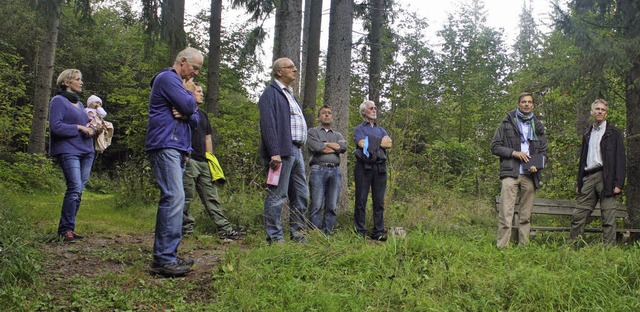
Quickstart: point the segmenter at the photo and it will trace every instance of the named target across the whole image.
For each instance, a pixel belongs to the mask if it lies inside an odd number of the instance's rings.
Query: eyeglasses
[[[290,66],[285,66],[281,68],[283,69],[294,69],[298,70],[297,69],[295,65],[288,65]]]

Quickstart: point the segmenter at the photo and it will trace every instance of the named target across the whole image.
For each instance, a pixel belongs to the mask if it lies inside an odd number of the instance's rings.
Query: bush
[[[36,190],[52,191],[62,189],[64,185],[61,170],[54,165],[51,159],[39,154],[30,154],[20,152],[13,154],[6,154],[0,155],[0,167],[4,168],[0,172],[0,185],[6,189],[30,193]]]
[[[430,145],[427,151],[427,157],[429,161],[427,171],[430,175],[432,180],[438,184],[448,188],[455,189],[463,193],[470,192],[477,188],[476,183],[476,171],[478,167],[478,152],[474,147],[467,143],[436,141]]]
[[[23,60],[21,56],[11,53],[15,49],[4,41],[0,41],[0,129],[0,152],[4,152],[13,151],[16,146],[26,146],[30,130],[29,126],[31,121],[31,106],[26,103],[26,75],[24,71],[25,66],[21,64]]]
[[[157,202],[159,195],[159,190],[156,185],[156,181],[151,169],[151,165],[146,155],[130,156],[128,159],[115,166],[114,176],[116,183],[115,187],[121,195],[117,197],[116,208],[125,208],[130,207],[139,203],[146,204]]]

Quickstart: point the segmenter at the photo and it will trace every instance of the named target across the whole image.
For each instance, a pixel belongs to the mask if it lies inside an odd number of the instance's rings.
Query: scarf
[[[525,142],[525,140],[534,141],[538,140],[535,129],[535,123],[533,120],[534,116],[532,112],[526,115],[522,113],[518,108],[516,111],[517,118],[516,119],[516,123],[520,131],[521,137],[521,142]],[[523,126],[530,126],[528,137],[525,138],[524,135]]]
[[[78,94],[74,93],[75,92],[70,92],[66,90],[59,90],[56,94],[64,97],[72,103],[74,103],[74,104],[79,102],[79,98]]]

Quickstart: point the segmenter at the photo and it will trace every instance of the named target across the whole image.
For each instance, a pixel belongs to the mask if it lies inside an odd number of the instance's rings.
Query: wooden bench
[[[531,214],[531,231],[543,231],[570,232],[571,226],[547,226],[536,224],[535,215],[565,216],[570,222],[576,205],[576,201],[572,200],[549,199],[539,198],[535,198]],[[517,198],[516,203],[514,216],[512,224],[512,240],[517,242],[518,238],[519,216],[518,218],[519,204],[519,198]],[[616,219],[628,220],[628,214],[625,206],[621,204],[617,204],[616,209]],[[618,238],[628,233],[640,233],[640,229],[636,229],[621,227],[617,227]],[[585,226],[585,232],[602,233],[602,227],[589,227],[589,221]],[[598,204],[592,213],[590,218],[600,218],[601,212]],[[495,198],[496,210],[499,211],[500,201],[500,195]]]

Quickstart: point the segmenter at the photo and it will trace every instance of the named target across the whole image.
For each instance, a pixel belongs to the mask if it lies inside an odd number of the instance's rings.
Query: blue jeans
[[[181,239],[181,231],[183,219],[183,207],[185,198],[183,186],[184,153],[178,150],[168,148],[164,149],[153,150],[149,152],[150,161],[161,192],[156,219],[153,261],[157,263],[162,264],[177,262],[177,249]]]
[[[372,209],[373,213],[373,229],[370,236],[375,239],[384,234],[384,201],[387,179],[386,164],[375,164],[371,165],[365,164],[361,161],[357,161],[354,168],[355,186],[355,200],[354,217],[355,229],[358,234],[362,236],[366,236],[366,230],[365,226],[366,222],[366,207],[368,194],[370,189],[373,203]]]
[[[309,221],[314,227],[320,229],[323,233],[328,234],[332,232],[336,222],[336,209],[341,187],[341,172],[339,167],[329,167],[317,165],[311,165],[310,170],[309,185],[311,196],[311,200],[309,210]],[[322,208],[324,203],[324,219]]]
[[[289,198],[290,216],[290,238],[295,240],[304,239],[305,222],[304,217],[306,212],[309,195],[309,191],[306,181],[305,166],[302,153],[299,148],[294,148],[294,155],[282,157],[281,170],[278,186],[268,186],[264,205],[264,215],[265,229],[268,242],[279,242],[284,241],[283,229],[280,221],[285,200]]]
[[[83,190],[89,178],[95,154],[92,153],[78,155],[66,154],[60,154],[59,159],[65,178],[67,188],[64,197],[58,231],[60,235],[70,231],[75,231],[75,226],[76,216],[79,209]]]

